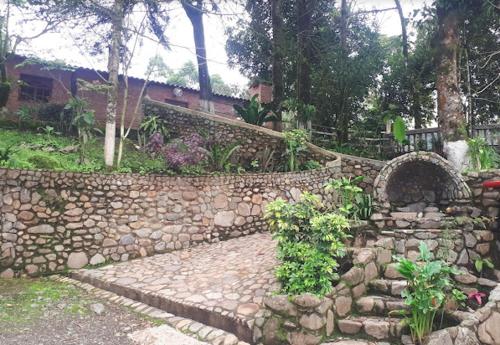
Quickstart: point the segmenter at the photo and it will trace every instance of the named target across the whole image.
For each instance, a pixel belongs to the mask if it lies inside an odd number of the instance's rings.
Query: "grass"
[[[55,134],[52,135],[30,131],[23,131],[12,129],[0,129],[0,167],[27,169],[45,169],[61,171],[82,172],[101,172],[106,171],[103,160],[103,142],[101,137],[88,145],[84,164],[79,163],[79,152],[61,153],[61,149],[79,145],[76,139]],[[153,158],[143,151],[136,149],[132,142],[127,141],[120,169],[115,169],[116,172],[149,174],[147,173],[169,174],[163,158]],[[2,154],[10,147],[11,152],[6,154],[7,159],[2,161]]]
[[[11,328],[21,328],[31,325],[43,317],[49,308],[56,308],[64,313],[75,315],[82,315],[88,313],[86,306],[89,302],[84,299],[79,289],[71,285],[60,283],[41,278],[36,280],[18,279],[0,280],[0,329],[7,330]]]

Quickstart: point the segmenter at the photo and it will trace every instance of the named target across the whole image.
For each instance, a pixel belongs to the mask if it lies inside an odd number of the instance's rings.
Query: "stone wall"
[[[276,198],[297,199],[302,191],[309,191],[326,197],[323,186],[329,179],[339,177],[340,169],[339,165],[307,172],[190,177],[145,176],[130,174],[118,174],[110,175],[0,169],[1,250],[0,271],[5,276],[21,273],[33,275],[90,265],[102,264],[107,261],[125,261],[131,258],[165,252],[190,246],[202,242],[213,242],[265,230],[267,226],[262,218],[265,205]]]
[[[373,190],[373,186],[374,182],[380,171],[385,164],[385,162],[366,158],[347,155],[335,153],[341,157],[341,165],[342,175],[350,177],[361,176],[365,177],[363,181],[360,185],[366,192],[371,193]]]
[[[144,104],[144,113],[147,115],[155,115],[167,120],[169,130],[172,137],[178,137],[194,133],[202,134],[212,141],[225,146],[233,144],[241,145],[237,153],[243,163],[247,163],[255,159],[257,154],[266,150],[274,151],[274,162],[277,167],[286,164],[286,159],[283,154],[285,151],[285,144],[283,134],[266,128],[245,123],[244,121],[230,119],[211,114],[190,110],[158,102],[147,100]],[[338,155],[334,153],[311,144],[308,144],[308,152],[301,153],[304,160],[315,160],[327,166],[330,162],[338,160]]]
[[[500,231],[500,189],[486,188],[482,187],[483,182],[491,180],[500,180],[500,169],[493,170],[478,172],[470,172],[465,174],[465,178],[472,191],[475,206],[483,210],[483,215],[492,219],[491,227],[493,231],[498,232]]]

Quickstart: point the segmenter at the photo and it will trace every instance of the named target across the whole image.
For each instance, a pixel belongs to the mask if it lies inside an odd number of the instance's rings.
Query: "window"
[[[31,75],[21,74],[19,82],[20,83],[19,100],[23,101],[27,101],[48,102],[52,94],[53,80],[49,78],[40,77]]]
[[[188,108],[188,103],[186,102],[175,100],[167,99],[166,98],[165,103],[186,108]]]

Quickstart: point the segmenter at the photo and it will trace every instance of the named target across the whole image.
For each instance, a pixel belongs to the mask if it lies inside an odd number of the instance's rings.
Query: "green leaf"
[[[406,134],[407,128],[405,123],[402,117],[398,116],[395,120],[394,122],[393,133],[395,139],[398,143],[403,144],[406,139]]]

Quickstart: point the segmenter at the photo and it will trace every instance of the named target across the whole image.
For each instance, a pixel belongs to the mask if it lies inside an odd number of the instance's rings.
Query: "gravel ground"
[[[84,291],[68,285],[41,280],[20,280],[4,281],[0,280],[0,344],[5,345],[132,345],[138,345],[138,343],[129,338],[128,334],[159,325],[159,321],[146,318],[126,308],[99,300]]]

